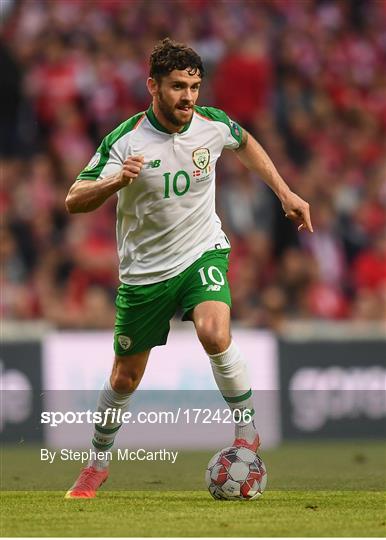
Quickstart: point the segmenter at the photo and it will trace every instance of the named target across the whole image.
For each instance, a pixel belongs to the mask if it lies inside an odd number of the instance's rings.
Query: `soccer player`
[[[115,193],[118,197],[116,230],[118,247],[120,284],[117,294],[114,344],[115,358],[111,375],[99,394],[98,411],[104,413],[108,408],[126,410],[132,395],[141,380],[152,348],[166,343],[170,327],[169,322],[178,308],[182,308],[183,320],[193,321],[197,335],[209,358],[216,383],[231,409],[254,414],[251,388],[245,364],[230,332],[230,312],[231,300],[227,274],[230,245],[215,211],[215,165],[224,148],[232,150],[246,167],[257,172],[279,198],[286,216],[295,221],[300,229],[312,232],[309,205],[290,190],[263,149],[249,133],[219,109],[196,105],[204,72],[202,61],[194,50],[167,38],[155,46],[150,58],[150,75],[146,84],[153,101],[147,111],[138,114],[125,121],[104,138],[96,153],[71,187],[65,201],[69,213],[94,211]],[[94,459],[83,469],[74,485],[65,496],[69,498],[91,498],[108,476],[108,452],[120,427],[113,419],[105,426],[95,425],[92,447],[107,459]],[[244,423],[242,414],[235,423],[235,446],[244,446],[256,452],[260,443],[253,421]]]

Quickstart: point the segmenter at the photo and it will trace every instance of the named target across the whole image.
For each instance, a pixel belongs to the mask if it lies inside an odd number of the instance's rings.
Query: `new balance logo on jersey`
[[[149,161],[149,162],[146,166],[146,168],[158,168],[160,166],[161,162],[161,160],[159,159],[155,160],[153,160]]]
[[[221,286],[219,285],[209,285],[206,290],[207,291],[217,291],[217,292],[221,290]]]

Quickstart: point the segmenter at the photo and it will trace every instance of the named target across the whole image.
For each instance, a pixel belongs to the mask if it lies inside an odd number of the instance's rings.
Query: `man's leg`
[[[131,397],[141,380],[145,370],[150,351],[146,351],[134,355],[124,356],[115,356],[114,362],[111,375],[106,381],[99,395],[97,410],[103,414],[109,409],[122,410],[124,413],[128,408]],[[114,422],[114,415],[109,415],[102,425],[96,425],[92,442],[96,452],[101,452],[110,450],[114,443],[115,437],[122,424]],[[102,469],[108,467],[108,460],[106,455],[104,459],[95,459],[89,464],[98,469]]]
[[[240,412],[240,417],[235,424],[235,440],[234,445],[248,447],[257,452],[259,445],[259,438],[256,431],[253,420],[254,413],[250,381],[245,364],[237,347],[230,337],[230,309],[228,305],[222,302],[214,301],[206,301],[199,304],[193,309],[192,316],[198,337],[209,357],[216,382],[224,398],[232,410]],[[234,412],[236,419],[238,414]]]
[[[145,370],[150,350],[136,354],[125,356],[115,356],[111,376],[106,381],[99,394],[97,410],[102,413],[104,419],[104,412],[109,409],[126,411],[131,397],[141,380]],[[114,421],[114,415],[109,415],[102,425],[95,425],[94,435],[92,440],[93,450],[99,454],[99,459],[93,459],[82,472],[73,486],[66,494],[66,498],[91,498],[95,496],[96,491],[107,478],[109,461],[107,451],[111,449],[121,424]]]

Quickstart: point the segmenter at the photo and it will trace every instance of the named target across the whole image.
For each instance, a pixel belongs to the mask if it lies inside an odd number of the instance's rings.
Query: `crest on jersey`
[[[241,133],[240,134],[240,129],[237,123],[232,121],[231,122],[231,128],[232,128],[234,132],[237,137],[240,137]]]
[[[202,148],[195,149],[192,154],[192,158],[194,163],[199,169],[203,170],[208,166],[210,159],[210,153],[209,149],[201,147]]]
[[[96,167],[99,163],[100,161],[101,155],[98,151],[91,159],[85,169],[87,171],[91,170]]]
[[[123,350],[127,350],[130,348],[132,341],[130,337],[123,335],[119,335],[118,338],[118,342],[122,348]]]

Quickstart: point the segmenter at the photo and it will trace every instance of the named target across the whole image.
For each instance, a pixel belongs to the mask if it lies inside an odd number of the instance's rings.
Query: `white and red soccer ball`
[[[255,499],[261,496],[266,486],[267,480],[267,475],[266,468],[261,458],[252,451],[246,448],[232,447],[228,447],[215,454],[208,464],[205,476],[206,483],[210,493],[215,499],[230,500],[250,500]]]

